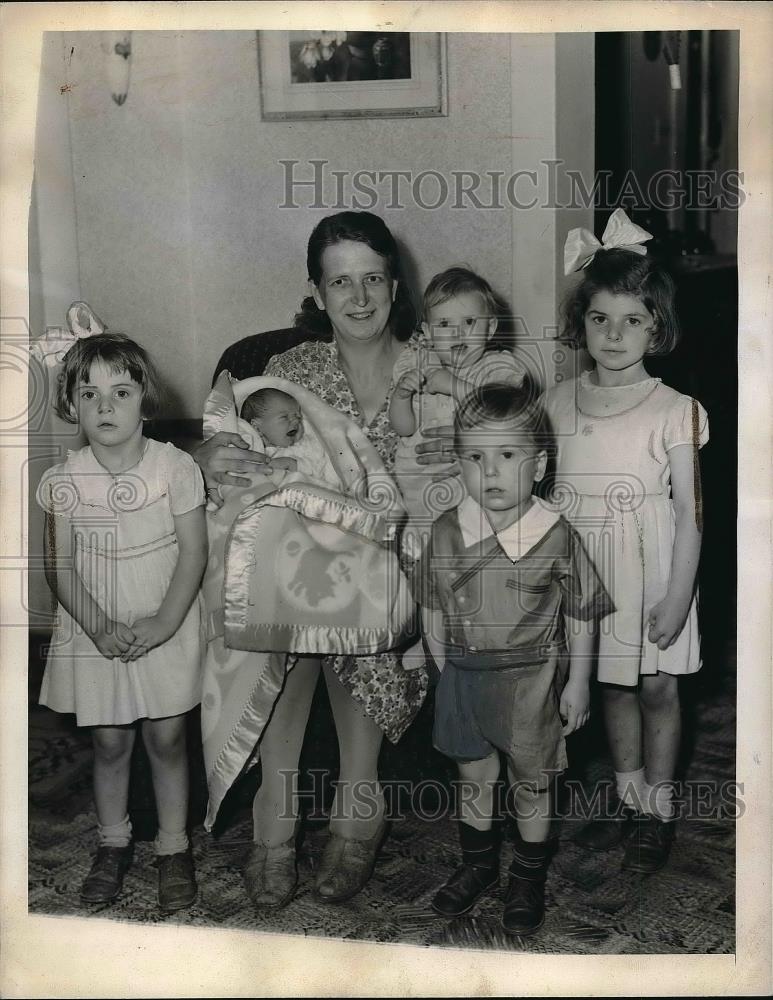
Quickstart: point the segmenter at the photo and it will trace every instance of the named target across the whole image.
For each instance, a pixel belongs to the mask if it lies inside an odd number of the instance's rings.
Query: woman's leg
[[[142,723],[142,733],[150,764],[159,823],[159,831],[156,843],[157,854],[166,855],[185,852],[189,845],[186,831],[189,794],[188,765],[186,738],[186,715],[157,719],[145,719]]]
[[[136,730],[131,726],[100,726],[91,730],[95,756],[93,778],[94,795],[99,828],[122,828],[117,839],[113,844],[110,837],[100,839],[109,846],[121,846],[130,840],[127,812],[131,759]],[[127,836],[122,835],[125,826]]]
[[[338,738],[340,763],[339,776],[330,822],[330,831],[345,839],[367,840],[375,835],[383,819],[385,808],[383,793],[378,780],[378,758],[383,736],[381,729],[365,715],[360,707],[341,683],[330,664],[325,663],[324,673]]]
[[[299,761],[314,692],[319,674],[320,660],[312,657],[300,657],[287,674],[284,685],[262,737],[260,745],[262,780],[253,803],[254,841],[275,848],[294,836],[298,814],[297,785]]]

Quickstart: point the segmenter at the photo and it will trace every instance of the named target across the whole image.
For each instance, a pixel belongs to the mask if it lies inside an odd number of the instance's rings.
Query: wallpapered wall
[[[128,99],[121,108],[112,103],[104,77],[99,34],[71,33],[65,39],[81,294],[112,327],[130,333],[151,349],[171,390],[167,415],[199,416],[214,365],[223,348],[243,335],[289,325],[305,289],[305,244],[314,223],[336,205],[332,181],[325,195],[327,208],[310,209],[313,192],[300,188],[294,199],[304,208],[279,208],[286,199],[286,173],[279,160],[298,160],[297,177],[312,177],[311,158],[329,161],[326,170],[435,170],[447,176],[455,170],[512,172],[510,44],[508,35],[452,35],[448,41],[449,116],[425,119],[263,122],[260,115],[256,35],[251,32],[134,33],[132,73]],[[418,288],[444,266],[464,260],[484,274],[506,297],[511,295],[512,225],[510,210],[421,210],[409,195],[403,210],[385,208],[390,192],[383,186],[384,200],[375,207],[409,250],[409,276]],[[436,189],[429,180],[422,191],[426,202],[436,198]]]

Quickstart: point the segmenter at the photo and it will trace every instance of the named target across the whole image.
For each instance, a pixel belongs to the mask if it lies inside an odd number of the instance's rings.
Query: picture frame
[[[257,31],[258,45],[261,115],[266,120],[440,117],[447,115],[446,38],[443,33],[413,32]]]

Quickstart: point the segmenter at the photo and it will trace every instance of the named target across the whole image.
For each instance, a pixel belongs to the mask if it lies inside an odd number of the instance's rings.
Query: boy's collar
[[[559,514],[535,497],[532,507],[519,519],[500,532],[496,532],[492,527],[483,508],[471,496],[466,496],[457,509],[457,516],[464,545],[468,548],[475,544],[479,544],[492,536],[496,536],[498,542],[510,560],[514,562],[523,557],[546,533],[559,519]]]

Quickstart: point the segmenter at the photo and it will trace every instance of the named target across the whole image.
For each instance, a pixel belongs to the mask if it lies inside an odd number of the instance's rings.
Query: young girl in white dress
[[[557,444],[557,494],[563,494],[566,515],[580,533],[612,597],[617,611],[601,624],[597,678],[602,684],[604,715],[620,803],[611,816],[602,816],[585,827],[576,840],[588,849],[605,850],[627,838],[623,866],[636,872],[654,872],[667,862],[674,831],[674,780],[681,735],[678,677],[700,669],[695,586],[701,540],[701,510],[698,450],[708,439],[707,415],[700,404],[647,375],[645,357],[666,354],[674,348],[678,335],[672,278],[647,255],[641,243],[651,236],[616,211],[600,244],[586,230],[573,230],[567,238],[565,272],[582,269],[582,277],[565,304],[564,335],[577,346],[587,348],[595,368],[550,390],[544,398]]]
[[[159,379],[143,348],[122,335],[105,333],[78,340],[65,356],[54,405],[61,418],[80,427],[89,443],[44,474],[36,498],[46,513],[46,577],[59,603],[39,702],[58,712],[75,713],[78,725],[91,728],[94,748],[94,792],[98,825],[98,851],[80,892],[85,903],[104,903],[117,897],[132,858],[131,827],[127,811],[131,758],[138,720],[150,761],[159,820],[156,842],[160,909],[175,910],[193,903],[197,889],[187,832],[188,780],[185,713],[199,703],[202,635],[198,590],[207,555],[203,480],[194,460],[173,446],[144,438],[142,421],[159,410]]]

